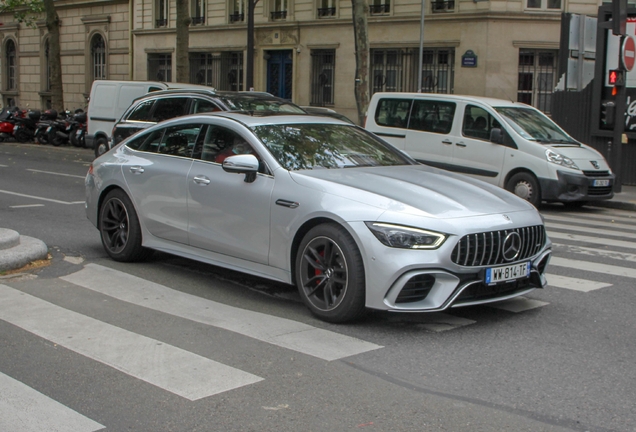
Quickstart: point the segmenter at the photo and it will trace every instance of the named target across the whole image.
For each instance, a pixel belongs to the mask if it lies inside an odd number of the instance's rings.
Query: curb
[[[40,240],[31,237],[19,235],[16,231],[8,229],[0,228],[0,271],[14,270],[22,267],[35,260],[44,259],[48,256],[48,249],[45,243]]]

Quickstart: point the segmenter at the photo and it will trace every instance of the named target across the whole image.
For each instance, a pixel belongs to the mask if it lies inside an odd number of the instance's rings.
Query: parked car
[[[440,94],[412,93],[385,93],[377,92],[371,98],[365,127],[423,163],[476,177],[509,190],[537,206],[543,201],[564,203],[571,206],[581,206],[590,201],[612,199],[615,177],[603,156],[592,148],[575,140],[539,110],[521,103],[482,97]]]
[[[129,262],[147,258],[154,249],[294,285],[313,314],[329,322],[344,322],[360,316],[366,308],[392,311],[429,312],[514,298],[546,285],[545,273],[552,249],[540,215],[531,204],[493,185],[417,163],[397,149],[360,127],[326,117],[261,113],[221,112],[183,116],[154,125],[127,139],[92,163],[86,178],[86,210],[88,219],[98,228],[105,251],[113,260]]]
[[[89,100],[87,133],[85,139],[87,146],[94,149],[96,157],[102,154],[110,148],[111,132],[115,123],[130,105],[134,99],[150,92],[178,88],[210,88],[203,86],[185,83],[170,83],[154,81],[128,81],[106,80],[95,80],[92,84]]]
[[[297,113],[305,113],[305,111],[287,100],[262,92],[243,92],[217,91],[213,89],[179,89],[154,92],[136,99],[126,111],[114,126],[112,134],[112,145],[115,145],[129,136],[158,122],[187,114],[224,111],[263,111]]]

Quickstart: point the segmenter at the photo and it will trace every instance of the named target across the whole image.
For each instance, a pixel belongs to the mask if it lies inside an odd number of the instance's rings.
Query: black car
[[[287,100],[262,92],[237,92],[200,89],[179,89],[153,92],[136,99],[126,111],[115,125],[113,129],[111,147],[138,131],[165,120],[190,114],[220,111],[244,111],[249,112],[260,111],[302,114],[306,112],[301,108]]]

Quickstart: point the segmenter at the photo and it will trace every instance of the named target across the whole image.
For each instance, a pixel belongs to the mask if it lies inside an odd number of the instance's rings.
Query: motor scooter
[[[70,111],[66,110],[62,114],[52,121],[46,131],[48,138],[48,142],[55,146],[59,146],[63,144],[68,144],[71,133]]]
[[[14,113],[17,107],[13,108],[3,108],[0,112],[0,142],[1,142],[13,137],[13,131],[15,126]]]
[[[57,118],[58,114],[56,110],[52,109],[48,109],[41,113],[40,119],[36,125],[36,130],[34,134],[34,137],[37,142],[41,144],[47,144],[49,143],[47,131],[52,122]]]
[[[13,131],[13,135],[17,141],[23,143],[31,141],[34,139],[35,133],[37,128],[37,124],[41,116],[40,110],[34,110],[32,111],[28,111],[25,115],[15,118],[15,126]]]
[[[73,116],[71,123],[71,133],[69,139],[72,145],[76,147],[86,147],[85,137],[86,133],[86,123],[87,117],[86,113],[82,110],[77,110]]]

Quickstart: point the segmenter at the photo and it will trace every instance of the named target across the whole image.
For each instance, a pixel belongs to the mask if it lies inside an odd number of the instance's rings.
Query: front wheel
[[[130,199],[120,188],[109,192],[99,210],[99,229],[103,246],[110,257],[116,261],[127,262],[139,261],[149,257],[152,251],[142,246],[142,232],[138,217]]]
[[[96,158],[107,152],[109,150],[108,146],[108,142],[106,138],[102,137],[100,137],[95,140],[95,144],[94,148],[95,156]]]
[[[337,323],[354,320],[363,314],[365,310],[365,280],[364,267],[361,255],[355,242],[345,229],[335,224],[323,224],[312,228],[305,236],[300,244],[295,266],[296,282],[301,297],[312,313],[327,322]]]
[[[521,172],[512,176],[506,184],[506,189],[519,197],[528,201],[536,207],[539,207],[541,200],[541,193],[538,182],[535,176],[529,173]]]

